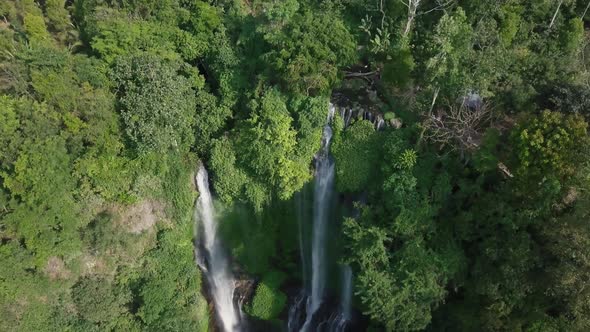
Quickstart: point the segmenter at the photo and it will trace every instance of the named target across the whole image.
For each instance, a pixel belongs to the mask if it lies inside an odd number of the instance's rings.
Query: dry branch
[[[430,113],[424,123],[425,132],[424,137],[433,142],[441,145],[441,147],[448,146],[452,149],[460,151],[462,155],[466,152],[471,151],[479,147],[479,143],[488,125],[490,124],[492,117],[491,107],[485,103],[474,107],[468,107],[464,101],[461,105],[453,104],[449,105],[444,109],[438,109],[434,114]]]

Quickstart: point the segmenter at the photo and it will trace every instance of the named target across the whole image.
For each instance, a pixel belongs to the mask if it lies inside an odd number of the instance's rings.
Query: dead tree
[[[418,13],[418,9],[421,4],[422,0],[400,0],[407,8],[408,12],[406,25],[403,32],[403,37],[407,37],[412,27],[414,21],[417,16],[421,14],[423,15],[431,12],[440,10],[444,11],[453,4],[455,0],[436,0],[436,5],[432,8],[428,9],[422,13]],[[381,10],[383,13],[383,6],[381,0]]]
[[[407,7],[408,11],[408,16],[406,26],[403,33],[403,37],[407,36],[411,29],[411,27],[416,16],[418,8],[421,2],[421,0],[399,0]]]
[[[446,146],[454,150],[458,150],[462,156],[478,148],[482,137],[486,128],[490,125],[492,118],[491,107],[487,104],[483,103],[474,107],[469,107],[466,103],[466,97],[461,104],[454,103],[449,105],[443,109],[439,109],[428,115],[424,122],[425,138],[437,144],[442,148]]]

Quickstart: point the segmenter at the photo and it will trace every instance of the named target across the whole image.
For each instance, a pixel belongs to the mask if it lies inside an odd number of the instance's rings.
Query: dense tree
[[[377,135],[371,122],[362,120],[355,122],[348,128],[342,132],[337,132],[335,135],[332,152],[336,161],[336,176],[338,189],[343,192],[355,192],[360,191],[366,187],[370,180],[375,175],[376,167],[375,167],[379,152],[376,146],[378,144]]]
[[[114,79],[117,84],[118,99],[126,133],[135,148],[141,153],[149,151],[162,152],[170,148],[184,150],[191,144],[193,137],[191,133],[194,122],[195,102],[194,92],[188,79],[177,73],[179,67],[153,56],[145,55],[124,58],[117,62],[114,69]]]
[[[304,182],[309,179],[309,167],[307,163],[302,164],[292,159],[297,145],[296,132],[293,128],[293,122],[283,98],[276,90],[269,90],[260,99],[251,101],[252,114],[239,134],[236,144],[242,153],[244,166],[248,168],[257,179],[265,179],[271,185],[277,188],[278,196],[283,199],[289,198],[294,192],[302,187]]]
[[[110,284],[108,280],[89,277],[85,277],[76,283],[72,289],[72,296],[77,309],[80,315],[85,319],[105,327],[112,322],[112,318],[117,316],[126,311],[125,304],[130,300],[128,295],[116,292]]]
[[[271,50],[265,56],[271,68],[280,74],[279,78],[285,87],[292,91],[305,94],[320,94],[325,93],[336,84],[338,76],[338,67],[349,65],[354,59],[354,39],[342,21],[335,15],[326,10],[313,12],[306,10],[300,13],[294,14],[296,7],[289,2],[279,10],[279,5],[275,4],[272,9],[266,11],[271,28],[263,29],[264,40],[271,45]]]

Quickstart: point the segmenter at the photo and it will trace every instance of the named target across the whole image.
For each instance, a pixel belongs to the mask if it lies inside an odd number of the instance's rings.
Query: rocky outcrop
[[[251,303],[252,299],[254,296],[255,292],[258,282],[257,280],[245,274],[241,274],[236,276],[235,283],[234,302],[238,303],[240,307],[247,303]]]
[[[331,98],[332,103],[336,106],[337,112],[344,121],[345,127],[351,124],[355,120],[361,119],[369,121],[373,123],[376,130],[380,130],[386,127],[392,127],[398,130],[401,126],[401,121],[398,119],[387,120],[389,116],[395,114],[381,98],[378,92],[370,82],[362,79],[350,79],[344,80],[341,87],[335,90]]]

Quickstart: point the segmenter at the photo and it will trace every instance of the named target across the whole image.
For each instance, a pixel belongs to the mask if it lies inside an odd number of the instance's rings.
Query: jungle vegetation
[[[351,100],[369,94],[354,106],[368,108],[386,121],[380,131],[368,120],[335,118],[332,151],[336,166],[336,188],[342,201],[363,195],[356,218],[342,213],[342,233],[337,237],[341,260],[354,268],[354,306],[367,318],[369,331],[590,331],[590,322],[590,172],[590,142],[587,131],[590,114],[590,2],[583,0],[150,0],[2,0],[0,4],[0,331],[207,331],[210,325],[210,310],[201,290],[202,280],[193,255],[193,208],[196,195],[191,178],[200,159],[208,166],[215,195],[226,208],[221,230],[241,272],[260,281],[244,312],[258,320],[276,321],[288,304],[282,285],[300,278],[295,206],[291,203],[310,183],[330,100],[340,94]]]

